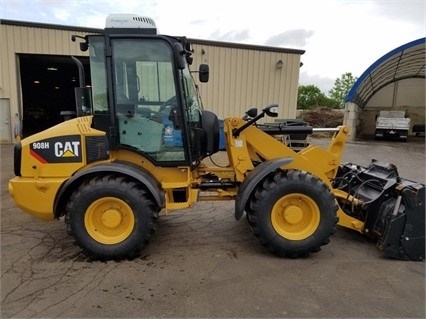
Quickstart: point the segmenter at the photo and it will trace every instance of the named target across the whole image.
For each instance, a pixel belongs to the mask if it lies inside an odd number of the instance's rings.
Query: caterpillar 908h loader
[[[154,21],[148,18],[126,15],[112,15],[107,18],[107,25],[104,34],[87,36],[81,39],[80,48],[84,51],[89,50],[91,87],[85,87],[82,63],[74,58],[80,70],[80,88],[76,88],[76,117],[20,141],[14,147],[14,178],[9,181],[9,191],[16,205],[30,214],[45,220],[64,219],[77,244],[92,258],[107,260],[136,256],[154,235],[161,209],[167,212],[188,207],[196,201],[215,200],[235,200],[235,217],[238,221],[245,215],[252,232],[267,249],[280,256],[301,257],[317,251],[326,244],[338,225],[363,233],[376,240],[380,249],[389,257],[407,260],[423,260],[425,256],[425,185],[400,178],[394,165],[373,161],[369,167],[340,163],[348,131],[346,126],[337,127],[327,149],[311,145],[297,152],[277,140],[276,134],[312,133],[312,127],[267,126],[256,123],[264,116],[277,116],[276,105],[270,105],[260,110],[250,109],[245,116],[224,118],[224,135],[229,164],[226,168],[206,165],[203,159],[219,151],[220,128],[217,115],[202,108],[189,67],[192,61],[190,46],[186,38],[157,35]],[[198,71],[200,83],[208,80],[208,65],[201,64]]]

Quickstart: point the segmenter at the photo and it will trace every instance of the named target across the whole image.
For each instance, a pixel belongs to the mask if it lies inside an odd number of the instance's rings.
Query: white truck
[[[407,141],[410,124],[410,118],[407,117],[405,111],[380,111],[380,112],[376,119],[375,136],[376,139],[381,138],[395,138],[399,139],[403,141]]]

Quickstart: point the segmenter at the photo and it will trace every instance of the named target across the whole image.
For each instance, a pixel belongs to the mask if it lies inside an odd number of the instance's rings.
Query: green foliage
[[[329,92],[329,96],[326,96],[317,86],[313,85],[300,85],[298,89],[298,100],[297,105],[299,109],[303,109],[307,110],[314,109],[320,107],[325,107],[335,109],[339,109],[344,107],[344,100],[348,93],[351,88],[357,80],[358,78],[353,76],[351,72],[348,72],[341,75],[341,77],[336,79],[333,88]]]
[[[334,86],[329,92],[329,97],[336,101],[339,108],[343,108],[344,106],[344,100],[352,86],[357,81],[357,77],[355,77],[349,72],[348,72],[344,74],[339,78],[337,78],[334,84]]]
[[[303,109],[310,109],[318,105],[319,100],[321,95],[323,95],[321,91],[317,86],[313,85],[300,85],[298,88],[298,99],[297,104],[298,108]]]
[[[301,85],[298,89],[298,100],[297,104],[299,109],[313,109],[322,106],[322,107],[337,108],[339,107],[339,103],[335,100],[326,96],[321,91],[317,86],[313,85]]]
[[[339,102],[332,98],[325,96],[324,95],[324,99],[321,101],[320,106],[326,107],[329,108],[335,109],[339,108]]]

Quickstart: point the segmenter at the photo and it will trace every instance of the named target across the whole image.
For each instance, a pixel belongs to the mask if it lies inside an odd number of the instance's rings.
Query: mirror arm
[[[265,113],[263,109],[263,111],[255,117],[248,120],[245,124],[240,127],[236,129],[234,129],[232,133],[234,138],[238,137],[241,132],[248,127],[253,124],[261,118],[264,117]]]

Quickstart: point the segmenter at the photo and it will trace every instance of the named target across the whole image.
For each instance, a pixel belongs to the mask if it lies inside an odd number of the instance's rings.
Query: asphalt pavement
[[[371,241],[356,232],[340,228],[321,251],[303,259],[278,258],[266,251],[252,235],[245,220],[235,222],[232,201],[198,203],[189,209],[176,211],[161,216],[158,230],[152,241],[137,259],[118,262],[98,262],[87,260],[67,234],[63,220],[47,222],[40,221],[26,214],[14,206],[7,190],[7,181],[13,177],[12,145],[1,145],[1,318],[195,318],[389,318],[425,318],[425,263],[394,260],[384,257]],[[368,141],[347,143],[342,160],[366,166],[374,158],[396,164],[402,177],[425,183],[425,151],[423,138],[412,139],[408,142]],[[324,138],[311,142],[325,145]]]

